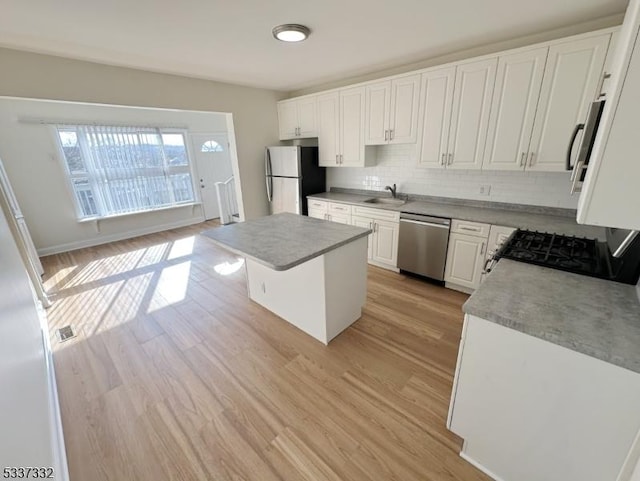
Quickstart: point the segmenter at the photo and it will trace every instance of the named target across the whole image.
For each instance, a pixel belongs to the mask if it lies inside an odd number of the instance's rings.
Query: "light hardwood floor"
[[[55,303],[48,311],[71,481],[305,480],[309,481],[358,480],[485,480],[489,479],[458,456],[462,441],[446,429],[445,424],[462,323],[461,305],[468,296],[370,266],[367,299],[363,317],[326,347],[247,299],[244,269],[238,257],[219,248],[197,233],[218,224],[212,222],[44,258],[45,284]],[[55,329],[71,323],[78,337],[60,344],[54,336]]]

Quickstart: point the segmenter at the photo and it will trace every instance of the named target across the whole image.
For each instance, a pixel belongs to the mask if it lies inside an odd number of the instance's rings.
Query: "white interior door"
[[[199,133],[190,135],[196,165],[198,185],[200,189],[201,198],[203,205],[204,213],[206,220],[220,217],[219,207],[216,192],[215,182],[225,182],[234,175],[229,150],[228,138],[226,133]],[[230,187],[236,189],[233,182]]]

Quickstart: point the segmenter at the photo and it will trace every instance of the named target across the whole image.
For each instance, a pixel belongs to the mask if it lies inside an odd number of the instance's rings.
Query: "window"
[[[185,143],[185,132],[151,128],[81,125],[57,126],[57,135],[64,155],[67,173],[72,187],[80,218],[104,217],[114,215],[139,212],[194,202],[194,193],[189,158]]]
[[[223,152],[224,150],[222,146],[217,142],[214,140],[208,140],[202,144],[201,151],[201,152],[205,153],[214,152]]]

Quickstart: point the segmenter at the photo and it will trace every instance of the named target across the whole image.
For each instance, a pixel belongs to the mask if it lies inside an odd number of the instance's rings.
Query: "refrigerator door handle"
[[[273,199],[272,193],[273,189],[272,169],[270,153],[268,147],[265,150],[265,173],[266,185],[268,200],[270,203]]]

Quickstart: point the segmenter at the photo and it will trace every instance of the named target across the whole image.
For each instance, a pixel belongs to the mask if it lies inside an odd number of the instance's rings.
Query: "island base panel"
[[[285,271],[276,271],[250,259],[246,260],[248,287],[250,298],[321,342],[326,344],[360,317],[366,298],[367,260],[367,238],[363,237]]]

